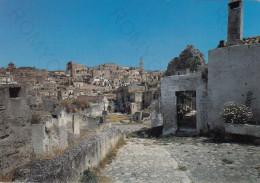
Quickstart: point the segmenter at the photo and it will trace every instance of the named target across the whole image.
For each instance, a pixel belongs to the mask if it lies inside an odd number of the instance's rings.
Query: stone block
[[[13,178],[13,182],[49,182],[58,183],[62,182],[66,183],[71,182],[75,182],[79,179],[80,175],[83,171],[87,169],[91,166],[97,166],[100,161],[102,160],[112,147],[114,147],[120,138],[124,138],[124,135],[118,128],[112,127],[98,134],[88,138],[68,150],[62,155],[56,158],[50,159],[43,159],[34,161],[15,169]]]
[[[255,125],[243,124],[238,124],[224,123],[225,128],[225,132],[228,133],[240,135],[245,135],[252,136],[260,138],[260,126]]]

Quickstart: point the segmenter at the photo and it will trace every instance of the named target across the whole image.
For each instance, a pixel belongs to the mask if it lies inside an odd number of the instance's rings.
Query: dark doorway
[[[11,87],[13,88],[9,88],[10,99],[11,98],[15,98],[19,97],[19,93],[21,89],[20,87]]]
[[[176,92],[177,104],[177,119],[178,131],[186,130],[188,129],[192,129],[196,130],[196,112],[197,114],[196,107],[196,91],[178,91],[180,92]]]

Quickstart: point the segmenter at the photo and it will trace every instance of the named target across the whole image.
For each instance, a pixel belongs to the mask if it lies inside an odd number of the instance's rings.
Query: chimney
[[[227,42],[227,46],[238,45],[236,44],[241,44],[243,37],[243,16],[244,12],[243,8],[243,4],[242,0],[231,0],[231,1],[228,5],[228,29]]]

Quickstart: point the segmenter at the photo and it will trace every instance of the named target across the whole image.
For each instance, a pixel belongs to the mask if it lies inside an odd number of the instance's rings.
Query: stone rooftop
[[[246,38],[243,38],[242,44],[246,45],[249,44],[259,44],[260,42],[260,35],[258,36]]]
[[[247,38],[243,38],[242,43],[244,45],[259,44],[260,42],[260,35],[259,36],[249,37]],[[225,47],[226,47],[226,41],[222,41],[224,40],[220,41],[219,46],[218,44],[218,48]]]

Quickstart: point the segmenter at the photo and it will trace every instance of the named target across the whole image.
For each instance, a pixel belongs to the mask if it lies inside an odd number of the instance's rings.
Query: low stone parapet
[[[97,166],[99,163],[106,155],[117,143],[119,139],[124,137],[124,133],[119,129],[115,127],[107,129],[100,133],[94,136],[90,137],[68,150],[62,155],[56,158],[50,159],[43,159],[34,161],[20,167],[15,170],[13,178],[13,182],[70,182],[74,182],[78,180],[81,173],[89,167]]]
[[[112,124],[111,122],[105,122],[107,123],[102,123],[104,124],[100,125],[98,130],[97,131],[97,132],[101,132],[107,129],[107,128],[111,128]]]
[[[236,124],[226,123],[224,124],[225,128],[225,132],[227,133],[241,135],[246,135],[255,137],[260,138],[260,126],[255,125],[243,124]]]

